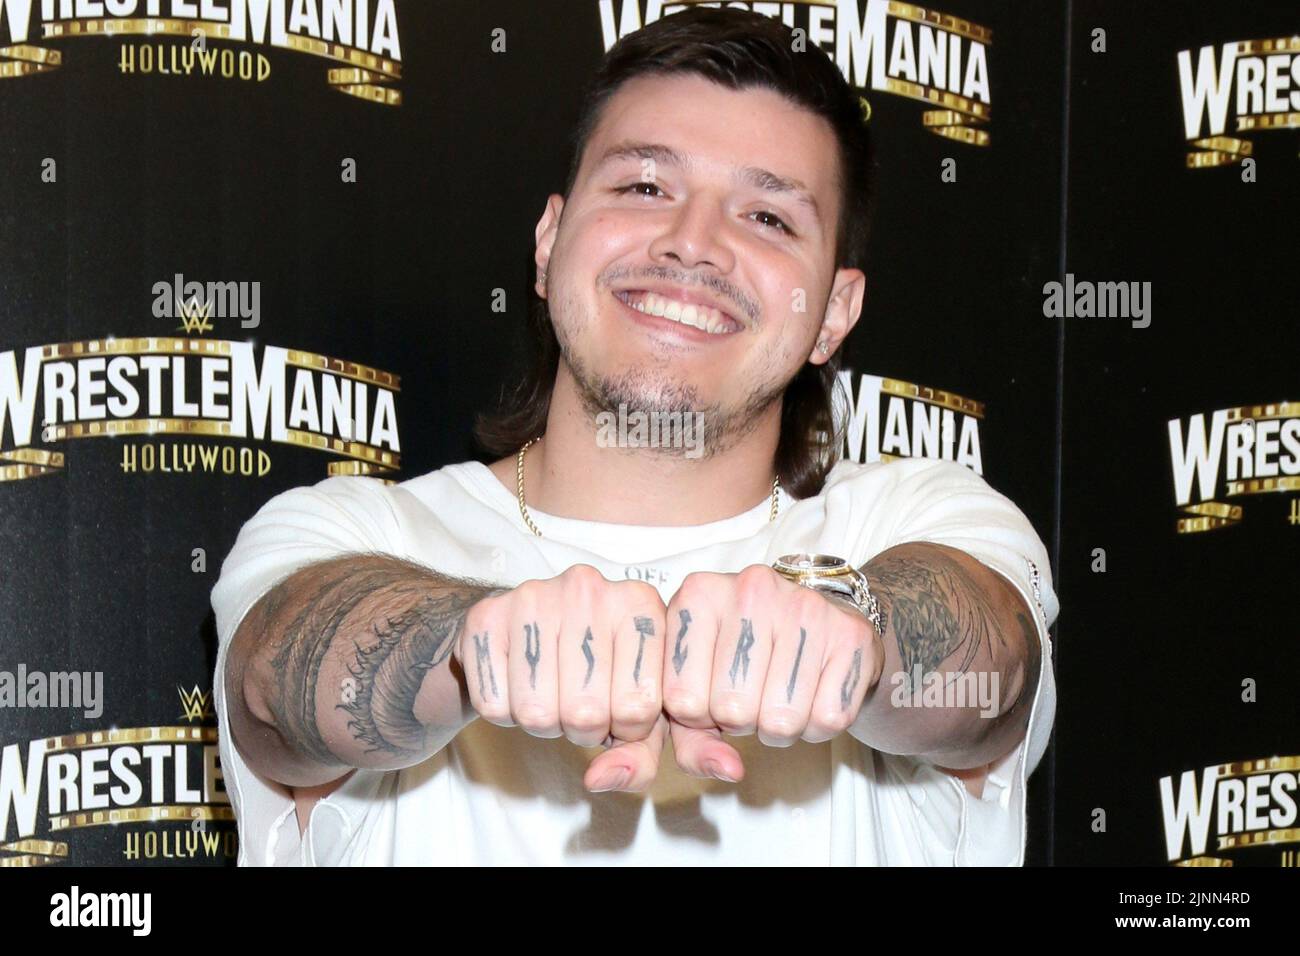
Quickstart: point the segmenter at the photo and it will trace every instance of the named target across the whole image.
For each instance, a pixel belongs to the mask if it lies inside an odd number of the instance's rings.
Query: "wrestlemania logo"
[[[969,467],[977,474],[983,475],[979,425],[984,416],[984,403],[949,392],[900,380],[841,369],[833,395],[836,422],[843,425],[844,443],[840,455],[856,462],[892,461],[910,457],[950,460]]]
[[[992,43],[992,29],[931,9],[896,0],[866,0],[864,11],[859,0],[791,0],[755,3],[727,3],[728,7],[743,8],[781,20],[808,44],[826,51],[853,87],[899,96],[929,104],[922,116],[923,127],[938,135],[973,146],[988,146],[991,106],[987,51]],[[694,4],[656,0],[598,0],[604,50],[608,51],[618,40],[648,24]],[[871,112],[868,100],[862,96],[863,116],[869,120]]]
[[[128,863],[169,859],[192,863],[203,860],[228,861],[237,857],[237,835],[231,825],[235,818],[223,781],[211,691],[177,687],[180,705],[177,725],[122,728],[72,733],[0,746],[0,867],[33,867],[69,861],[69,836],[93,828],[112,827],[122,838],[120,853]],[[33,694],[37,675],[21,675],[15,690],[20,699],[0,701],[5,706],[36,706],[20,698]],[[38,834],[42,815],[49,835]]]
[[[1171,776],[1160,778],[1159,786],[1168,860],[1178,866],[1234,866],[1233,858],[1220,855],[1225,851],[1272,850],[1282,845],[1300,843],[1296,793],[1300,778],[1300,756],[1276,756],[1269,758],[1242,761],[1203,768],[1198,782],[1196,770],[1186,770],[1176,780]],[[1300,865],[1295,850],[1281,850],[1276,864],[1291,868]]]
[[[1206,45],[1197,50],[1195,63],[1190,49],[1176,54],[1184,123],[1184,133],[1190,150],[1185,158],[1188,168],[1208,168],[1238,163],[1252,154],[1254,144],[1239,133],[1300,128],[1300,34],[1288,37],[1230,42],[1217,47]]]
[[[318,450],[343,458],[327,464],[328,475],[370,475],[391,484],[384,475],[400,468],[400,443],[394,398],[400,390],[399,375],[302,349],[198,337],[210,330],[214,297],[241,300],[234,288],[249,284],[187,282],[179,274],[173,283],[158,282],[154,315],[179,319],[174,334],[115,336],[0,351],[0,483],[56,473],[64,467],[64,452],[33,445],[37,439],[47,445],[70,439],[120,437],[121,470],[127,474],[159,472],[265,475],[272,465],[268,451],[236,440],[280,443]],[[194,438],[224,439],[216,443]]]
[[[1241,521],[1244,506],[1225,500],[1250,495],[1300,491],[1300,402],[1282,401],[1276,403],[1220,409],[1207,416],[1201,412],[1185,420],[1173,419],[1167,422],[1176,506],[1186,515],[1177,520],[1178,533],[1197,533],[1234,525]],[[1218,491],[1222,477],[1222,494]]]
[[[0,79],[27,76],[59,69],[65,60],[61,41],[73,38],[145,37],[119,45],[119,73],[225,77],[262,83],[271,73],[270,61],[257,48],[265,46],[296,51],[340,64],[327,70],[326,79],[331,88],[368,101],[393,106],[401,105],[402,93],[391,85],[401,80],[401,48],[394,0],[38,0],[4,0],[0,0],[0,43],[7,32],[8,44],[0,46]],[[209,49],[208,40],[222,43]]]

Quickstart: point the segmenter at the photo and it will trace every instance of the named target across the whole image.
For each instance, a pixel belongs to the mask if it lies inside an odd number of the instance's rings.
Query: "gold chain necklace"
[[[524,490],[524,463],[526,450],[539,439],[528,440],[520,449],[517,458],[517,494],[521,516],[527,527],[538,537],[543,536],[531,518],[527,508]],[[769,523],[775,521],[778,511],[779,475],[773,480],[769,519]]]

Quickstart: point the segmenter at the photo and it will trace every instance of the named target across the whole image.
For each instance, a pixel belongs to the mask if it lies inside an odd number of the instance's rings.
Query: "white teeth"
[[[713,334],[727,334],[731,327],[730,323],[719,311],[708,306],[681,302],[661,296],[655,293],[644,293],[640,301],[631,306],[644,313],[662,317],[694,327]]]

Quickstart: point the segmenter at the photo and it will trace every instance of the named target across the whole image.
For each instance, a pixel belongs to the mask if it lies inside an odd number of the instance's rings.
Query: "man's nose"
[[[703,195],[693,197],[675,210],[664,231],[652,242],[649,252],[655,260],[673,259],[685,268],[696,268],[707,265],[723,273],[730,272],[734,264],[734,256],[725,239],[725,213],[720,203],[715,199]]]

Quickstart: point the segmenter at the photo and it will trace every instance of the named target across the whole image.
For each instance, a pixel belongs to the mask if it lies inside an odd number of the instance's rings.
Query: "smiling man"
[[[216,681],[223,769],[239,820],[241,864],[1019,864],[1024,861],[1025,781],[1045,751],[1055,707],[1047,627],[1058,611],[1043,545],[1022,512],[967,468],[948,461],[834,462],[840,443],[830,399],[840,348],[862,311],[870,146],[858,99],[829,59],[772,18],[696,7],[633,33],[609,51],[586,97],[565,194],[550,196],[536,229],[538,363],[505,408],[479,421],[478,437],[499,460],[455,464],[396,485],[343,476],[275,496],[242,529],[212,596],[220,639]],[[697,454],[683,453],[683,423],[702,424]]]

